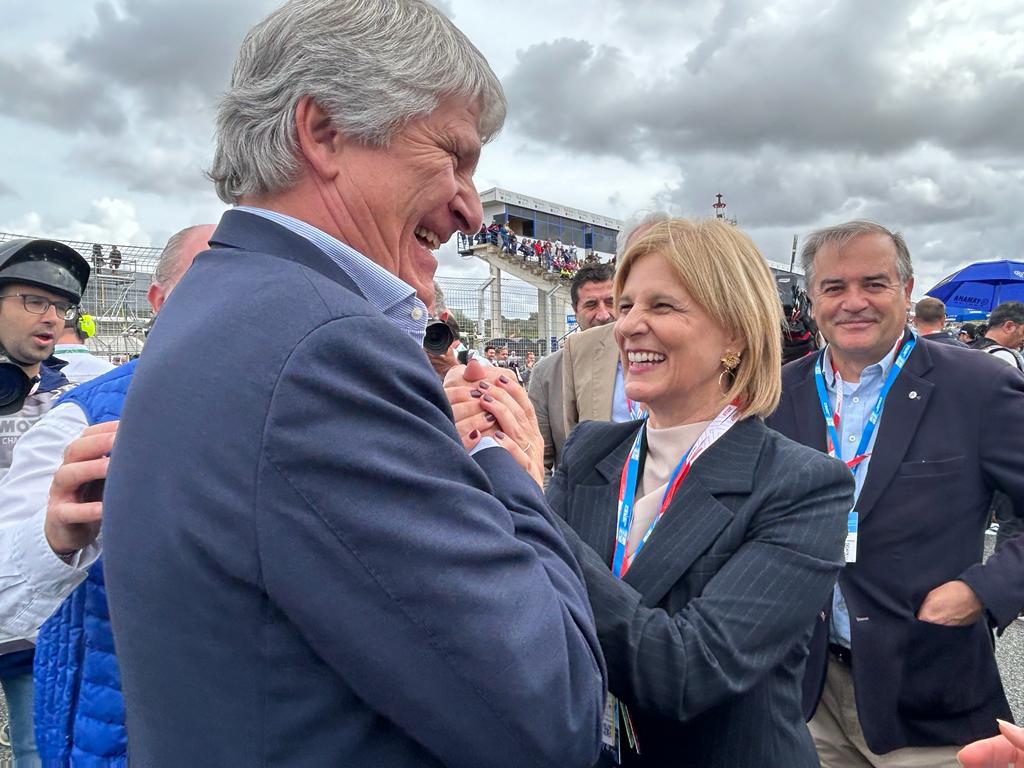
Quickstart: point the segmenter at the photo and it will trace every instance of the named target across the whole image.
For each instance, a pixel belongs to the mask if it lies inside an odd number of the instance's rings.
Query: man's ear
[[[905,296],[907,303],[909,309],[913,305],[912,298],[911,298],[914,285],[914,279],[912,276],[905,285]]]
[[[311,96],[303,96],[296,107],[295,116],[296,134],[300,153],[312,170],[324,180],[332,180],[337,174],[340,166],[339,159],[342,149],[343,138],[331,120],[329,116]]]
[[[153,310],[154,315],[158,314],[166,300],[166,294],[165,289],[153,282],[149,287],[147,294],[147,298]]]

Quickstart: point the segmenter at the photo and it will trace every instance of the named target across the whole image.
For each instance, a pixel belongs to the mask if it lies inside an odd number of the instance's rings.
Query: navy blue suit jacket
[[[1016,538],[981,565],[991,497],[996,488],[1010,495],[1018,515],[1024,514],[1024,376],[1007,364],[971,350],[921,339],[888,395],[863,489],[857,504],[859,519],[858,561],[845,567],[839,581],[850,612],[856,702],[868,747],[881,754],[906,746],[959,745],[997,733],[995,718],[1011,718],[995,662],[990,625],[1003,630],[1024,606],[1024,537]],[[825,428],[813,377],[814,355],[783,367],[783,400],[768,424],[787,436],[824,452]],[[957,578],[970,585],[986,609],[986,619],[965,627],[948,627],[917,621],[916,614],[928,591]],[[831,603],[818,622],[805,677],[805,713],[812,716],[824,685]]]
[[[304,238],[255,215],[230,210],[159,316],[129,393],[106,485],[104,531],[106,579],[125,696],[132,763],[147,768],[190,766],[466,766],[586,766],[596,756],[605,683],[602,660],[580,571],[536,485],[501,448],[467,456],[454,428],[448,403],[422,349],[366,301],[340,267]]]
[[[552,507],[567,522],[567,535],[583,568],[608,669],[610,690],[629,706],[641,746],[640,758],[623,746],[624,763],[652,768],[818,767],[818,759],[801,711],[800,683],[814,621],[841,567],[846,515],[852,500],[853,480],[841,462],[815,453],[767,429],[758,418],[737,423],[697,461],[623,581],[611,574],[620,475],[639,423],[584,422],[575,429],[547,491]]]

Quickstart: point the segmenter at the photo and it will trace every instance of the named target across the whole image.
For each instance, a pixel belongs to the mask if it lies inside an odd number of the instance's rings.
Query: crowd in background
[[[499,248],[501,252],[509,256],[518,257],[524,262],[537,264],[564,279],[570,279],[582,265],[600,261],[599,256],[592,250],[581,256],[576,243],[563,243],[561,239],[550,240],[519,235],[506,223],[493,222],[489,225],[482,225],[478,233],[472,237],[460,235],[460,247],[468,247],[473,244],[489,244]]]

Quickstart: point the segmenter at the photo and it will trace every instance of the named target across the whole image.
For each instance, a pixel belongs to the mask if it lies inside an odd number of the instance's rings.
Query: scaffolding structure
[[[110,359],[125,358],[140,353],[145,337],[145,331],[152,317],[152,312],[146,296],[162,248],[59,240],[77,251],[89,262],[92,269],[88,285],[81,301],[83,311],[93,316],[98,332],[85,343],[97,355]],[[12,240],[31,236],[0,232],[0,244]]]

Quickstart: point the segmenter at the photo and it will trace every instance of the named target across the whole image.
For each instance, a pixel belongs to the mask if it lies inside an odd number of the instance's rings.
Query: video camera
[[[437,355],[444,355],[460,335],[459,326],[452,316],[447,310],[441,313],[441,317],[430,319],[426,327],[423,345],[426,352]]]

